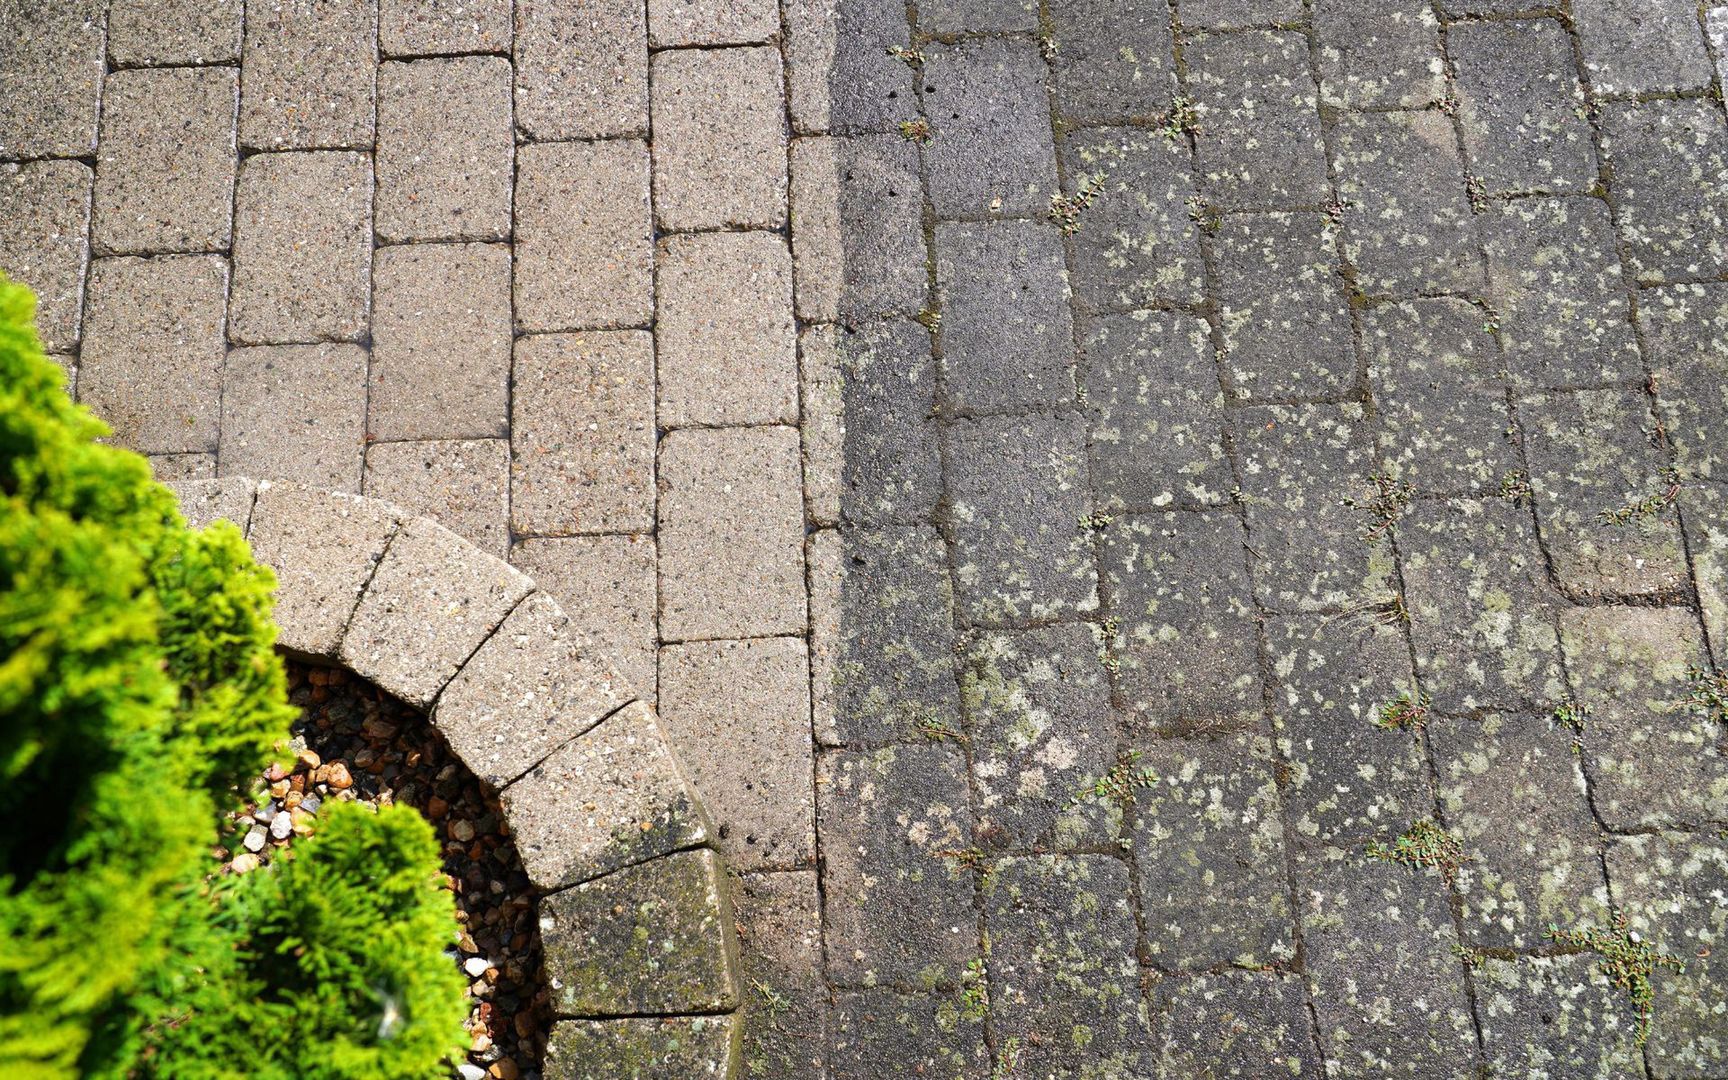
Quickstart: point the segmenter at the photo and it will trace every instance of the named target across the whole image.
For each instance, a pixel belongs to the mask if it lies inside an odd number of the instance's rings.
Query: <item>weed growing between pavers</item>
[[[1122,754],[1110,771],[1080,789],[1070,800],[1070,806],[1075,806],[1088,798],[1125,804],[1130,800],[1135,790],[1152,786],[1160,778],[1151,767],[1138,764],[1143,756],[1139,750],[1128,750]]]
[[[1685,708],[1710,718],[1719,724],[1728,724],[1728,675],[1713,672],[1694,666],[1687,671],[1688,689],[1675,708]]]
[[[1370,841],[1365,851],[1369,858],[1400,864],[1412,868],[1432,867],[1438,869],[1448,884],[1453,882],[1459,869],[1470,859],[1463,851],[1460,841],[1433,821],[1425,819],[1415,823],[1389,845],[1381,841]]]
[[[964,735],[946,722],[937,717],[927,715],[918,718],[915,722],[915,726],[919,732],[932,741],[951,740],[958,742],[964,741]]]
[[[1421,730],[1426,724],[1429,712],[1430,699],[1427,693],[1404,690],[1392,701],[1382,707],[1374,721],[1375,726],[1384,730]]]
[[[1186,96],[1177,96],[1173,100],[1170,108],[1161,118],[1155,130],[1169,139],[1178,140],[1188,135],[1197,135],[1201,132],[1197,107],[1193,99]]]
[[[920,117],[899,122],[897,129],[902,139],[919,144],[924,144],[929,142],[931,138],[931,128],[927,119]]]
[[[1571,749],[1574,754],[1580,754],[1582,750],[1582,734],[1584,730],[1584,721],[1589,712],[1589,706],[1569,696],[1554,707],[1551,715],[1555,722],[1572,731]]]
[[[1507,471],[1501,478],[1497,491],[1499,496],[1512,500],[1515,505],[1526,506],[1533,497],[1533,490],[1528,473],[1520,468]]]
[[[1092,205],[1103,191],[1106,175],[1100,171],[1082,178],[1075,194],[1071,196],[1056,194],[1051,196],[1048,214],[1050,220],[1058,226],[1063,235],[1072,235],[1079,231],[1081,214]]]
[[[1658,490],[1618,508],[1599,512],[1601,519],[1605,523],[1624,526],[1645,518],[1654,516],[1674,503],[1681,491],[1681,479],[1677,471],[1671,468],[1663,472]]]
[[[1365,500],[1347,496],[1343,500],[1344,506],[1368,511],[1370,520],[1361,537],[1370,545],[1375,544],[1387,534],[1396,523],[1401,513],[1417,492],[1412,483],[1373,473],[1368,479],[1375,489],[1375,494]]]
[[[887,48],[887,54],[910,67],[916,68],[921,66],[925,60],[925,56],[921,50],[904,46],[895,45]]]
[[[985,963],[983,958],[975,958],[967,963],[962,976],[962,987],[960,992],[961,1016],[968,1021],[979,1022],[984,1020],[988,1010],[990,1000],[986,978]]]
[[[1654,1011],[1654,991],[1650,978],[1658,968],[1666,967],[1678,973],[1684,970],[1684,964],[1675,956],[1659,953],[1630,928],[1627,916],[1616,912],[1611,929],[1592,928],[1564,931],[1554,924],[1549,926],[1546,937],[1601,956],[1600,970],[1620,989],[1626,992],[1633,1004],[1638,1020],[1637,1046],[1647,1043]]]

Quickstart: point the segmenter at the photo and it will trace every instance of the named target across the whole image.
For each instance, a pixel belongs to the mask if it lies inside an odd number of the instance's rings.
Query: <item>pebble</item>
[[[473,825],[465,820],[459,820],[451,824],[450,832],[451,837],[459,842],[465,843],[471,841],[475,834]]]
[[[485,1080],[487,1073],[480,1067],[470,1063],[463,1063],[457,1068],[461,1080]]]
[[[300,807],[309,814],[316,814],[322,804],[322,800],[316,795],[305,795],[301,802]]]
[[[246,835],[242,842],[247,851],[255,853],[261,850],[265,845],[267,838],[266,830],[262,827],[255,825]]]
[[[297,756],[297,764],[304,769],[315,770],[322,764],[322,758],[317,752],[308,748],[300,751]]]
[[[235,857],[230,864],[230,869],[235,873],[246,873],[257,868],[260,863],[259,856],[250,852],[243,852]]]
[[[489,1071],[491,1075],[499,1080],[518,1080],[519,1073],[516,1064],[510,1059],[504,1058],[493,1064]]]
[[[486,958],[479,956],[474,956],[465,961],[463,966],[465,971],[472,977],[477,978],[483,975],[490,966],[490,962]]]
[[[285,840],[293,831],[293,822],[290,814],[278,813],[272,819],[270,823],[270,835],[276,840]]]

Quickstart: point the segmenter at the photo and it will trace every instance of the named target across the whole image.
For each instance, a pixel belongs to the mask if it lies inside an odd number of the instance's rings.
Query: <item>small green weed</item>
[[[1654,516],[1675,502],[1682,487],[1678,473],[1672,469],[1667,469],[1661,477],[1658,490],[1616,509],[1601,511],[1600,516],[1605,523],[1624,526],[1638,520]]]
[[[1413,483],[1375,474],[1368,478],[1375,490],[1373,495],[1366,499],[1344,497],[1344,506],[1368,511],[1370,520],[1361,537],[1370,545],[1376,544],[1396,523],[1400,514],[1417,492]]]
[[[1198,134],[1200,130],[1198,113],[1194,100],[1186,96],[1178,96],[1173,99],[1171,107],[1163,116],[1156,130],[1167,138],[1174,140],[1184,136]]]
[[[931,308],[925,307],[915,316],[915,320],[929,331],[933,333],[937,332],[940,328],[942,320],[941,313]]]
[[[964,741],[964,734],[938,717],[926,715],[918,718],[915,722],[915,726],[919,732],[932,741],[950,740],[960,742]]]
[[[1711,672],[1703,668],[1694,666],[1687,669],[1688,689],[1675,707],[1689,709],[1708,717],[1719,724],[1728,723],[1728,675]]]
[[[888,55],[914,68],[921,66],[924,62],[925,58],[921,50],[904,46],[894,45],[886,50]]]
[[[1639,1021],[1637,1043],[1640,1047],[1647,1041],[1654,1010],[1654,991],[1650,978],[1658,968],[1667,967],[1677,972],[1684,970],[1684,965],[1677,957],[1659,953],[1629,928],[1627,916],[1616,912],[1611,929],[1595,928],[1564,930],[1555,925],[1548,926],[1547,936],[1552,940],[1601,956],[1600,970],[1620,989],[1629,994]]]
[[[1506,472],[1501,479],[1497,493],[1502,497],[1511,499],[1516,505],[1526,505],[1533,497],[1533,490],[1528,473],[1520,469],[1513,469]]]
[[[989,996],[984,958],[978,957],[968,962],[963,973],[960,995],[962,1018],[972,1022],[981,1022],[987,1014],[989,1002]]]
[[[1428,694],[1405,689],[1394,700],[1382,707],[1374,722],[1375,726],[1384,730],[1420,730],[1425,727],[1429,713],[1430,699]]]
[[[1072,235],[1078,231],[1080,224],[1080,216],[1086,209],[1090,208],[1102,192],[1106,177],[1104,173],[1098,172],[1082,178],[1075,195],[1065,196],[1059,193],[1051,196],[1048,215],[1064,235]]]
[[[1070,805],[1076,805],[1088,798],[1122,804],[1128,801],[1136,789],[1149,787],[1157,783],[1159,779],[1154,769],[1139,764],[1143,754],[1137,750],[1128,750],[1121,754],[1118,761],[1107,773],[1081,788],[1070,800]]]
[[[1438,869],[1447,882],[1453,881],[1459,868],[1470,860],[1464,853],[1460,841],[1433,821],[1425,819],[1415,823],[1389,845],[1379,841],[1371,841],[1365,850],[1368,857],[1414,868],[1433,867]]]
[[[920,144],[928,143],[931,139],[931,128],[928,120],[922,117],[901,121],[897,126],[898,132],[904,140]]]
[[[1077,527],[1086,530],[1102,530],[1112,523],[1114,519],[1112,515],[1103,511],[1096,511],[1087,515],[1082,515],[1077,518]]]

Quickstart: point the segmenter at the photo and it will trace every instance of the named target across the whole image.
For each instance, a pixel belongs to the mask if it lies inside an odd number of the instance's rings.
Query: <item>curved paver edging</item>
[[[192,528],[226,518],[242,528],[259,560],[276,569],[279,646],[291,653],[341,664],[427,714],[463,763],[500,791],[505,817],[532,883],[545,891],[540,920],[555,1013],[545,1069],[546,1080],[736,1076],[740,1042],[738,961],[725,875],[705,813],[650,710],[546,594],[524,574],[444,528],[381,500],[240,478],[170,483]]]

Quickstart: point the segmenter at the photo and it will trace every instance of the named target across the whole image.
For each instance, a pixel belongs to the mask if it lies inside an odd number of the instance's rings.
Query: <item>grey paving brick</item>
[[[1467,196],[1465,179],[1450,120],[1440,111],[1341,114],[1334,138],[1334,161],[1346,230],[1346,253],[1358,269],[1361,288],[1371,293],[1415,293],[1479,288],[1483,279],[1476,224]]]
[[[811,321],[853,320],[889,313],[913,315],[925,307],[928,285],[917,146],[895,135],[851,138],[800,138],[793,142],[790,162],[792,243],[796,264],[797,309],[800,318]]]
[[[525,337],[517,342],[511,431],[513,484],[511,522],[518,535],[651,531],[654,518],[654,386],[652,342],[644,331]]]
[[[797,134],[887,132],[918,114],[912,66],[889,51],[908,48],[909,34],[905,5],[889,0],[790,0],[782,6],[784,52],[786,57],[788,108],[793,129]]]
[[[918,8],[919,31],[935,35],[949,34],[1030,31],[1038,29],[1038,4],[1033,0],[932,0]]]
[[[660,426],[795,423],[799,418],[798,367],[793,309],[792,261],[784,237],[772,232],[728,232],[668,236],[661,240],[656,278],[655,344]]]
[[[1337,267],[1335,235],[1321,214],[1279,214],[1226,215],[1218,230],[1215,244],[1225,359],[1234,396],[1241,401],[1337,398],[1354,390],[1358,382],[1351,315]]]
[[[107,55],[115,65],[130,67],[181,64],[190,65],[232,63],[240,59],[244,0],[111,0],[107,28]]]
[[[746,993],[740,1018],[744,1031],[742,1076],[797,1080],[820,1080],[827,1075],[823,1065],[828,1040],[827,1014],[831,1010],[823,980],[821,911],[817,871],[744,874],[733,894],[741,948],[740,977],[756,993]]]
[[[1185,146],[1156,132],[1137,128],[1090,129],[1068,137],[1065,148],[1070,189],[1087,178],[1103,177],[1095,203],[1080,214],[1078,230],[1073,237],[1073,290],[1082,304],[1100,310],[1138,309],[1160,303],[1199,303],[1204,296],[1204,271],[1193,214],[1196,204],[1190,153]]]
[[[368,316],[372,249],[372,173],[367,156],[346,152],[259,154],[244,160],[239,171],[233,246],[234,277],[230,308],[230,339],[237,344],[262,344],[357,338],[364,332]]]
[[[515,204],[515,307],[518,330],[532,332],[648,325],[653,311],[653,253],[647,146],[635,140],[523,146],[519,151]]]
[[[311,487],[351,492],[360,491],[365,424],[366,352],[357,345],[324,344],[241,348],[228,352],[222,371],[220,475],[289,481]]]
[[[655,54],[652,60],[652,108],[654,120],[654,207],[661,228],[672,230],[719,226],[777,228],[786,220],[787,168],[781,57],[774,47],[673,51]]]
[[[334,657],[356,605],[398,525],[398,511],[386,503],[338,493],[310,491],[291,485],[260,484],[248,529],[248,540],[258,561],[273,567],[278,579],[274,617],[282,631],[281,645],[315,656]]]
[[[979,950],[972,874],[954,856],[971,845],[971,825],[963,756],[949,747],[933,744],[892,747],[864,752],[830,751],[818,756],[817,821],[824,843],[823,915],[828,975],[832,984],[845,988],[956,985]]]
[[[0,156],[11,158],[88,155],[96,148],[99,102],[104,73],[104,32],[106,9],[105,0],[69,0],[53,3],[9,4],[0,20]]]
[[[1429,0],[1316,0],[1312,7],[1313,32],[1318,42],[1318,64],[1323,102],[1342,108],[1391,107],[1418,108],[1440,100],[1447,90],[1437,19]]]
[[[1606,152],[1612,171],[1620,235],[1626,246],[1628,269],[1639,283],[1654,284],[1678,278],[1718,275],[1728,270],[1728,137],[1719,105],[1705,100],[1657,100],[1644,103],[1610,104],[1601,109]]]
[[[380,248],[374,255],[372,341],[367,402],[367,432],[382,440],[498,437],[507,433],[511,346],[510,250],[502,245],[464,244],[427,244]]]
[[[1058,406],[1073,399],[1073,330],[1063,253],[1058,232],[1044,223],[1014,222],[940,224],[935,231],[937,293],[942,319],[940,335],[947,395],[962,410],[986,410],[1020,406]]]
[[[92,261],[86,300],[79,365],[80,400],[112,427],[117,444],[142,452],[199,452],[216,450],[219,427],[220,380],[224,353],[224,309],[228,280],[226,261],[214,256],[177,256],[152,259],[128,258],[100,259]]]
[[[1105,528],[1101,560],[1109,598],[1106,627],[1113,628],[1110,656],[1120,665],[1114,679],[1120,699],[1138,727],[1177,732],[1254,726],[1262,711],[1262,690],[1242,527],[1235,515],[1222,510],[1197,513],[1175,512],[1120,519]],[[1185,572],[1192,565],[1210,568],[1204,576]]]
[[[1716,484],[1686,484],[1676,500],[1680,508],[1689,551],[1693,565],[1693,580],[1699,599],[1699,607],[1711,652],[1719,666],[1728,655],[1728,492]]]
[[[1711,49],[1716,58],[1716,71],[1719,82],[1728,82],[1728,77],[1724,74],[1728,69],[1728,6],[1714,5],[1704,9],[1705,28]]]
[[[1728,287],[1716,284],[1695,284],[1652,290],[1640,296],[1640,320],[1654,375],[1658,417],[1677,466],[1688,476],[1728,480],[1728,414],[1723,411],[1724,394],[1728,392],[1723,370],[1728,364]]]
[[[71,161],[45,161],[0,165],[0,266],[9,277],[29,286],[37,297],[36,324],[44,349],[57,352],[74,347],[78,341],[88,255],[87,239],[91,208],[92,172],[85,164]]]
[[[1217,1078],[1261,1076],[1270,1069],[1293,1080],[1316,1080],[1323,1075],[1301,978],[1274,972],[1227,972],[1159,983],[1156,994],[1162,1017],[1161,1077],[1211,1074]]]
[[[797,431],[784,427],[674,431],[662,439],[658,512],[660,551],[660,627],[663,640],[756,636],[803,632],[806,624],[802,501],[798,479],[799,453]]]
[[[152,478],[165,483],[180,481],[209,480],[216,477],[216,455],[212,453],[189,453],[183,454],[149,455]]]
[[[1511,1076],[1546,1071],[1599,1080],[1642,1074],[1643,1066],[1636,1042],[1636,1020],[1626,996],[1598,970],[1599,960],[1587,955],[1486,960],[1477,970],[1475,982],[1483,1046],[1491,1074]]]
[[[683,1076],[718,1075],[737,1066],[740,1037],[746,1029],[733,1015],[559,1021],[552,1024],[547,1044],[544,1075],[550,1080],[589,1080],[594,1077],[624,1075],[631,1071],[647,1076]]]
[[[559,538],[529,538],[513,544],[509,560],[555,599],[577,628],[588,637],[646,701],[656,700],[657,664],[654,620],[656,601],[656,555],[653,538],[645,535],[606,535]]]
[[[910,320],[889,320],[835,332],[835,360],[845,421],[839,495],[841,516],[848,521],[909,523],[931,521],[942,492],[935,406],[935,366],[927,330]]]
[[[1113,122],[1156,116],[1169,108],[1176,91],[1174,53],[1169,13],[1156,4],[1119,5],[1105,0],[1073,0],[1050,6],[1055,53],[1051,63],[1055,78],[1057,110],[1065,117],[1084,122]]]
[[[1581,0],[1572,9],[1585,67],[1596,94],[1617,95],[1704,89],[1711,83],[1713,72],[1698,15],[1698,6],[1689,0]]]
[[[961,1075],[987,1075],[993,1066],[985,1040],[982,1012],[959,993],[940,991],[906,995],[884,989],[839,994],[836,1010],[836,1032],[830,1055],[830,1076],[835,1080],[872,1080],[904,1068],[914,1075],[941,1075],[944,1069],[958,1070]]]
[[[256,6],[246,19],[239,132],[241,146],[266,149],[369,148],[373,141],[374,86],[377,57],[377,4],[371,0],[276,0],[267,7]]]
[[[369,495],[389,500],[414,513],[427,516],[491,554],[502,557],[508,546],[509,475],[510,455],[508,442],[498,439],[421,441],[372,444],[366,451],[364,491]]]
[[[920,71],[922,98],[931,129],[931,140],[924,148],[930,200],[938,217],[972,216],[989,213],[1024,216],[1043,215],[1058,186],[1046,88],[1046,66],[1031,42],[981,38],[956,45],[931,45],[923,50],[926,58]]]
[[[1183,0],[1180,15],[1185,28],[1235,28],[1253,26],[1298,24],[1305,16],[1302,0]]]
[[[708,46],[764,42],[775,36],[779,29],[779,13],[774,0],[647,0],[650,45],[656,48],[697,45]]]
[[[645,7],[639,0],[518,0],[514,49],[516,122],[523,136],[532,141],[645,135],[648,129],[648,64]]]
[[[511,192],[514,140],[510,117],[511,65],[502,57],[474,56],[381,64],[378,75],[378,116],[376,230],[382,241],[507,239],[511,229]]]
[[[1110,510],[1148,511],[1170,507],[1197,507],[1223,504],[1234,484],[1222,443],[1223,401],[1207,325],[1191,315],[1171,312],[1138,312],[1104,317],[1091,324],[1083,342],[1087,401],[1093,412],[1090,445],[1094,484],[1101,506]]]
[[[379,42],[384,54],[394,56],[482,52],[493,53],[508,52],[512,38],[512,0],[379,0]],[[525,25],[530,22],[535,9],[524,4]]]
[[[227,248],[230,242],[236,165],[235,118],[239,76],[234,68],[172,68],[119,71],[107,77],[93,206],[92,245],[100,253],[213,251]]]
[[[1582,192],[1597,182],[1598,168],[1582,90],[1573,65],[1571,38],[1556,20],[1540,19],[1525,21],[1489,21],[1460,23],[1448,32],[1448,49],[1455,69],[1460,125],[1472,168],[1488,192]]]
[[[660,649],[659,719],[698,789],[717,829],[718,845],[729,866],[740,871],[796,868],[815,865],[814,811],[805,787],[813,777],[809,661],[804,640],[795,636],[741,641],[706,641],[667,645]]]
[[[1308,42],[1299,32],[1253,32],[1202,36],[1186,45],[1184,50],[1198,121],[1195,143],[1205,197],[1224,207],[1282,208],[1297,205],[1315,206],[1329,200],[1330,194],[1315,86],[1309,71]]]

